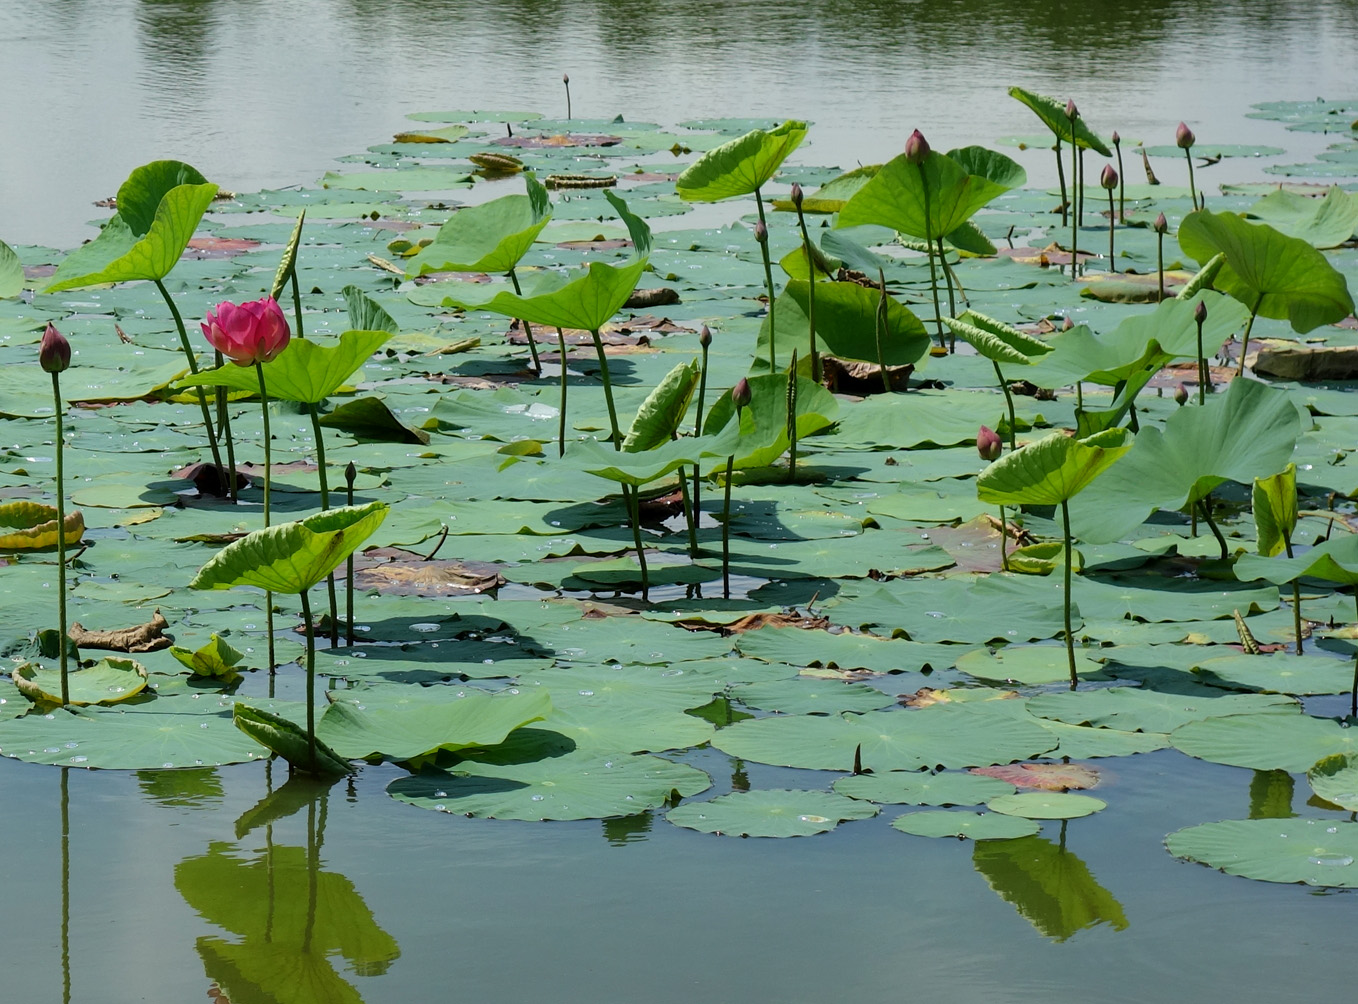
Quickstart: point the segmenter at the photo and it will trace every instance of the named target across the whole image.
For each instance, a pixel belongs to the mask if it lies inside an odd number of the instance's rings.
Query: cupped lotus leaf
[[[882,773],[853,775],[838,779],[833,786],[835,792],[849,797],[887,804],[913,804],[937,806],[959,806],[980,805],[990,799],[1014,792],[1014,786],[999,779],[966,773],[945,772],[936,774],[916,771],[887,771]]]
[[[899,816],[891,823],[894,829],[913,835],[938,838],[945,837],[978,841],[1001,841],[1033,836],[1039,832],[1040,826],[1036,821],[997,813],[941,810],[916,811]]]
[[[968,343],[982,356],[996,362],[1029,365],[1053,350],[1052,345],[1026,334],[1011,326],[968,309],[958,318],[944,318],[944,322],[955,335]]]
[[[772,463],[788,449],[788,375],[784,373],[759,375],[748,378],[752,401],[744,409],[739,421],[740,439],[734,452],[736,469],[766,466]],[[798,376],[796,390],[796,428],[799,441],[833,424],[839,410],[839,402],[828,390],[808,378]],[[711,433],[717,430],[726,431],[736,427],[735,410],[729,389],[710,408],[704,420],[704,432]],[[705,471],[724,470],[723,463],[705,465]]]
[[[808,132],[807,123],[790,119],[770,131],[755,129],[706,153],[681,173],[676,182],[676,190],[682,200],[711,202],[752,194],[771,179],[788,155],[800,145]]]
[[[1295,463],[1289,463],[1283,471],[1265,478],[1255,478],[1252,489],[1252,510],[1256,523],[1257,553],[1263,557],[1271,557],[1290,549],[1290,542],[1298,521]]]
[[[422,429],[410,427],[401,422],[382,399],[370,395],[345,401],[317,420],[322,427],[340,429],[362,440],[427,445],[430,439],[429,434]]]
[[[374,502],[364,506],[342,507],[312,515],[301,520],[259,530],[229,544],[200,569],[189,586],[195,589],[225,589],[240,585],[249,585],[279,593],[300,594],[324,578],[370,536],[386,517],[389,507],[386,503]]]
[[[457,750],[498,745],[514,730],[551,714],[552,703],[546,690],[536,690],[530,693],[517,691],[493,694],[464,691],[467,696],[454,700],[432,700],[394,706],[367,706],[361,698],[335,701],[325,711],[316,724],[316,736],[342,757],[353,759],[380,757],[401,762],[418,759],[442,750]]]
[[[25,279],[21,260],[9,245],[0,239],[0,299],[18,296],[22,290]]]
[[[58,709],[47,715],[33,714],[0,723],[0,754],[33,763],[103,769],[134,770],[221,765],[262,759],[269,751],[234,727],[226,712],[206,713],[218,704],[200,707],[204,702],[185,701],[195,705],[190,711],[169,711],[156,705],[179,708],[181,699],[159,699],[139,709],[89,707]]]
[[[1276,712],[1208,719],[1187,724],[1171,733],[1171,745],[1190,756],[1209,761],[1260,770],[1284,770],[1294,773],[1304,773],[1319,760],[1332,754],[1358,752],[1358,730],[1348,728],[1340,721],[1301,714],[1287,714],[1280,709]]]
[[[1277,712],[1294,714],[1301,709],[1296,699],[1279,694],[1224,694],[1217,688],[1186,685],[1174,690],[1120,687],[1092,690],[1042,694],[1027,701],[1028,712],[1036,716],[1075,725],[1162,734],[1169,733],[1189,722],[1241,714]]]
[[[606,754],[581,750],[526,762],[498,763],[464,759],[451,771],[426,770],[417,775],[393,781],[386,790],[392,797],[418,807],[482,818],[530,820],[563,820],[604,818],[638,814],[665,804],[675,791],[685,798],[710,788],[711,778],[701,770],[648,755]]]
[[[1035,93],[1018,86],[1009,86],[1008,94],[1031,109],[1052,132],[1055,137],[1065,143],[1069,143],[1072,129],[1071,120],[1066,113],[1066,104],[1048,96]],[[1075,142],[1077,146],[1093,150],[1103,156],[1112,157],[1113,152],[1102,139],[1089,128],[1082,117],[1078,116],[1074,119]]]
[[[57,507],[23,500],[0,504],[0,550],[5,552],[54,548],[57,544]],[[83,513],[78,509],[65,514],[64,525],[65,544],[68,548],[78,545],[86,532]]]
[[[780,789],[770,790],[739,791],[706,801],[686,803],[671,810],[665,817],[676,825],[702,832],[728,836],[781,838],[812,835],[833,830],[841,821],[871,818],[881,810],[871,803],[828,792]]]
[[[314,740],[309,738],[305,729],[285,717],[263,709],[253,707],[243,702],[234,704],[233,720],[237,729],[299,769],[316,775],[341,775],[355,772],[353,766],[317,736]]]
[[[685,466],[699,465],[704,468],[724,467],[727,457],[740,450],[743,441],[740,430],[733,423],[716,434],[670,440],[656,447],[639,452],[621,452],[596,440],[582,440],[568,445],[565,461],[589,473],[618,483],[639,486],[651,483]]]
[[[1043,685],[1070,679],[1070,670],[1065,647],[1047,645],[1010,645],[991,653],[984,649],[972,651],[957,660],[958,669],[980,679],[1027,686]],[[1099,678],[1102,665],[1082,654],[1076,653],[1076,674],[1082,678]]]
[[[818,282],[815,292],[816,331],[818,351],[842,358],[896,366],[916,362],[928,351],[929,337],[919,317],[892,297],[888,297],[886,328],[878,351],[877,318],[880,296],[879,291],[851,282]],[[809,330],[809,282],[794,278],[779,297],[776,315],[779,343],[804,344]],[[767,373],[766,353],[759,348],[767,344],[768,324],[766,319],[761,329],[752,372]],[[784,311],[784,304],[790,300],[796,306]]]
[[[349,285],[342,289],[348,311],[351,328],[359,331],[372,332],[387,332],[393,334],[400,333],[400,325],[383,306],[357,286]]]
[[[1193,670],[1205,683],[1229,689],[1238,689],[1299,696],[1347,693],[1352,686],[1354,671],[1352,661],[1319,655],[1301,655],[1281,651],[1263,655],[1236,654],[1202,660]]]
[[[622,442],[622,452],[646,451],[672,441],[684,417],[700,377],[698,360],[677,364],[647,396],[638,410]]]
[[[986,803],[989,810],[1009,815],[1032,819],[1069,819],[1090,815],[1107,807],[1107,803],[1093,796],[1056,792],[1026,792],[999,796]]]
[[[1056,505],[1073,498],[1111,467],[1132,448],[1131,436],[1121,429],[1112,429],[1084,439],[1075,439],[1058,432],[1003,456],[988,466],[977,479],[977,495],[982,501],[1010,505]]]
[[[388,331],[366,330],[348,330],[340,335],[338,344],[323,345],[311,338],[293,338],[279,355],[263,365],[266,392],[270,398],[307,403],[321,403],[341,388],[376,351],[393,336]],[[254,368],[228,364],[184,377],[175,386],[219,386],[255,393],[259,393],[259,380]]]
[[[1303,577],[1323,580],[1340,585],[1358,585],[1358,534],[1345,534],[1330,538],[1305,550],[1298,548],[1295,557],[1289,558],[1279,555],[1273,557],[1245,554],[1240,555],[1234,566],[1235,576],[1242,581],[1263,580],[1282,585]]]
[[[1165,421],[1164,429],[1144,426],[1127,456],[1100,481],[1072,516],[1072,531],[1083,540],[1096,543],[1118,539],[1132,530],[1156,510],[1172,510],[1194,505],[1227,480],[1251,485],[1255,477],[1276,473],[1287,465],[1302,427],[1301,414],[1288,392],[1253,381],[1235,380],[1223,394],[1214,395],[1203,407],[1180,408]]]
[[[1354,303],[1343,274],[1336,270],[1321,253],[1303,240],[1286,235],[1265,224],[1249,222],[1232,213],[1197,210],[1183,219],[1177,237],[1184,252],[1203,263],[1221,251],[1228,257],[1217,278],[1217,286],[1264,317],[1287,320],[1296,332],[1306,333],[1322,325],[1336,323],[1354,311]]]
[[[119,213],[110,219],[94,240],[73,252],[63,260],[43,291],[48,293],[105,283],[162,279],[173,270],[217,191],[216,184],[183,184],[169,190],[160,198],[150,229],[139,235]]]
[[[1123,908],[1110,892],[1099,884],[1083,860],[1069,850],[1064,839],[1058,843],[1035,836],[1006,842],[978,844],[973,851],[973,866],[999,896],[1007,902],[1042,935],[1057,942],[1064,942],[1080,931],[1105,924],[1117,932],[1126,929],[1128,924]]]
[[[932,150],[920,165],[910,163],[904,154],[892,159],[848,201],[839,214],[838,227],[872,224],[888,227],[904,234],[930,241],[946,236],[963,225],[984,205],[1027,180],[1023,168],[1006,156],[980,147],[969,147],[942,154]]]
[[[859,715],[795,716],[739,722],[718,732],[711,744],[737,758],[778,765],[811,769],[849,770],[858,754],[862,765],[876,771],[980,766],[1031,758],[1055,747],[1058,740],[1034,722],[987,711],[987,706],[1005,701],[958,704],[941,704],[917,710],[874,712]]]
[[[110,656],[91,666],[74,670],[67,674],[69,705],[110,704],[125,700],[139,694],[148,684],[148,672],[144,666],[132,659]],[[11,673],[13,681],[23,695],[38,704],[61,704],[62,685],[60,671],[29,663],[16,667]]]
[[[513,269],[551,219],[552,209],[547,191],[531,170],[523,173],[527,194],[505,196],[482,204],[458,209],[441,227],[432,241],[406,263],[407,276],[411,278],[433,271],[505,273]]]
[[[171,646],[170,653],[176,660],[191,670],[194,676],[215,677],[229,677],[237,671],[233,668],[244,659],[244,653],[236,649],[214,632],[207,643],[194,650],[179,646]]]
[[[1358,228],[1358,198],[1333,184],[1320,199],[1281,190],[1271,192],[1246,210],[1247,217],[1258,219],[1287,235],[1299,239],[1316,248],[1334,248],[1350,240]]]
[[[1351,752],[1331,755],[1318,760],[1307,772],[1307,778],[1314,792],[1319,798],[1348,811],[1358,811],[1358,752]]]
[[[733,687],[728,692],[729,697],[748,707],[783,714],[822,714],[842,712],[864,712],[894,705],[893,697],[874,687],[863,684],[803,678],[750,684]]]
[[[1358,888],[1358,823],[1327,818],[1266,819],[1213,821],[1170,833],[1164,843],[1173,856],[1199,862],[1232,875],[1264,881],[1302,884],[1319,887]]]
[[[192,166],[178,160],[158,160],[135,168],[119,188],[116,199],[118,214],[137,237],[145,236],[154,226],[159,209],[165,196],[180,186],[199,186],[209,184],[206,178]]]

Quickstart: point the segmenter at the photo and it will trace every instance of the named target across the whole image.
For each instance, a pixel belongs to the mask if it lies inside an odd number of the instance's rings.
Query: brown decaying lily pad
[[[700,618],[689,618],[673,621],[675,625],[691,631],[713,631],[723,636],[728,636],[766,627],[776,628],[785,627],[825,630],[831,625],[827,617],[805,616],[794,610],[789,613],[759,612],[749,614],[729,623],[713,623]]]
[[[440,559],[427,560],[418,553],[399,548],[372,548],[356,558],[355,585],[364,589],[373,589],[383,594],[440,597],[476,594],[494,590],[506,582],[493,564]]]
[[[997,519],[983,515],[955,527],[942,526],[930,530],[931,542],[943,548],[955,562],[959,570],[969,572],[993,572],[1002,570],[1002,561],[999,547],[1001,540]],[[1018,545],[1009,540],[1005,546],[1010,549]]]
[[[168,627],[168,623],[157,607],[151,620],[144,624],[104,631],[89,631],[78,622],[71,624],[67,633],[72,641],[78,648],[91,648],[132,653],[149,652],[170,646],[173,640],[163,633]]]
[[[558,134],[554,135],[524,135],[500,137],[491,141],[497,145],[509,147],[530,149],[535,148],[582,147],[607,147],[616,145],[622,142],[622,137],[599,134]]]
[[[897,702],[907,707],[922,708],[936,704],[955,703],[948,688],[939,689],[927,687],[923,687],[913,693],[900,695]],[[1016,691],[1011,690],[998,693],[995,699],[1016,699],[1021,695]]]
[[[692,333],[693,329],[677,324],[669,319],[651,314],[633,316],[621,321],[611,322],[600,329],[600,340],[606,348],[648,348],[650,343],[649,335],[680,333]],[[588,330],[567,328],[562,331],[567,346],[593,346],[593,336]],[[557,344],[557,328],[547,325],[531,324],[531,330],[537,343],[551,346]],[[514,320],[505,335],[510,344],[527,345],[527,336],[519,320]]]
[[[1093,788],[1099,784],[1100,774],[1096,769],[1076,764],[1044,764],[1018,763],[998,766],[971,768],[970,773],[998,778],[1019,787],[1051,791],[1062,791]]]
[[[1070,252],[1061,248],[1054,242],[1042,248],[1024,247],[997,249],[997,256],[1011,259],[1019,263],[1036,265],[1040,267],[1045,267],[1070,264],[1071,258]],[[1098,257],[1098,255],[1087,252],[1079,252],[1079,261],[1083,263]]]
[[[182,257],[189,259],[226,259],[250,252],[261,246],[259,241],[243,238],[228,239],[209,236],[193,237],[188,243]]]
[[[821,355],[822,383],[834,393],[863,397],[883,392],[880,366],[876,363],[853,360],[845,360],[829,355]],[[909,380],[915,369],[913,364],[886,367],[887,381],[891,391],[904,391],[908,389]]]

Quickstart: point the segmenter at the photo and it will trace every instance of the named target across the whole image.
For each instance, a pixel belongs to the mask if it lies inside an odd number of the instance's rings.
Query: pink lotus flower
[[[238,365],[247,366],[272,360],[286,347],[290,338],[290,329],[281,308],[271,296],[237,305],[228,301],[218,304],[215,311],[209,310],[201,326],[204,336],[210,344]]]

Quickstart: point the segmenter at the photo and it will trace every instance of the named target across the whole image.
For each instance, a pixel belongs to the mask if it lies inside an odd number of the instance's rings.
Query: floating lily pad
[[[1067,652],[1063,647],[1048,645],[1011,645],[992,653],[986,650],[975,650],[958,659],[957,668],[977,678],[1020,685],[1040,685],[1069,680],[1070,674]],[[1082,678],[1101,677],[1100,664],[1077,652],[1076,659],[1076,672]]]
[[[1329,755],[1321,759],[1307,771],[1307,778],[1317,796],[1348,811],[1358,811],[1358,752]]]
[[[1315,818],[1271,819],[1213,821],[1173,832],[1166,839],[1166,847],[1173,855],[1202,863],[1229,874],[1264,881],[1305,884],[1310,886],[1358,888],[1358,823]]]
[[[1168,733],[1191,721],[1276,710],[1295,714],[1299,706],[1295,700],[1282,695],[1224,694],[1212,687],[1194,687],[1190,685],[1173,691],[1120,687],[1074,692],[1043,694],[1029,700],[1027,706],[1030,714],[1071,724],[1152,733]]]
[[[1275,712],[1204,720],[1186,724],[1171,734],[1172,746],[1191,756],[1210,761],[1261,770],[1279,769],[1295,773],[1306,772],[1320,759],[1333,754],[1358,751],[1358,730],[1347,728],[1339,721],[1306,715]]]
[[[832,830],[842,821],[869,818],[881,811],[876,806],[864,801],[826,792],[797,790],[756,790],[729,794],[703,802],[687,803],[671,810],[666,817],[671,823],[702,832],[741,837],[784,837],[807,836]]]
[[[1031,819],[1065,819],[1076,818],[1092,814],[1106,808],[1107,802],[1091,796],[1056,792],[1027,792],[1000,796],[989,801],[986,807],[995,812]]]
[[[1014,793],[1014,786],[1000,779],[967,773],[946,772],[935,774],[925,772],[887,771],[882,773],[854,775],[840,779],[834,783],[834,790],[839,794],[880,803],[933,805],[937,806],[978,805],[1001,795]]]
[[[107,657],[92,666],[77,669],[72,667],[68,674],[69,703],[75,705],[110,704],[130,698],[141,692],[147,686],[148,676],[146,668],[134,660],[116,657]],[[61,675],[59,669],[49,669],[30,663],[15,668],[12,675],[15,684],[23,694],[36,703],[61,704]]]
[[[928,837],[948,837],[977,840],[1006,840],[1030,836],[1039,832],[1040,825],[1032,820],[991,812],[971,812],[940,810],[924,810],[905,814],[896,818],[892,823],[893,828],[909,834]]]
[[[1352,661],[1309,655],[1298,656],[1292,653],[1277,652],[1266,655],[1233,655],[1203,660],[1194,670],[1206,683],[1231,689],[1250,690],[1276,694],[1305,695],[1346,693],[1351,689],[1354,677]]]
[[[728,696],[751,708],[787,714],[824,714],[843,711],[860,712],[875,710],[893,704],[895,699],[876,688],[862,684],[807,679],[806,678],[743,685],[731,688]]]

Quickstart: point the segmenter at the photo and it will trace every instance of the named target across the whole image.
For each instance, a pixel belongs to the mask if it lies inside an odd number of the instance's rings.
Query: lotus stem
[[[622,450],[622,437],[619,429],[613,396],[610,373],[606,355],[598,329],[593,329],[591,333],[599,363],[604,392],[610,423],[611,437],[615,450]]]
[[[1079,226],[1083,226],[1083,215],[1085,203],[1085,191],[1087,183],[1087,177],[1084,164],[1085,148],[1081,146],[1078,151],[1078,159],[1080,180],[1078,188],[1077,200],[1078,214],[1078,222]]]
[[[723,599],[730,600],[730,581],[729,564],[730,554],[729,539],[731,484],[733,473],[734,455],[729,455],[726,466],[722,526],[722,561],[723,583]]]
[[[1158,283],[1158,301],[1163,301],[1166,297],[1164,281],[1164,258],[1163,253],[1164,231],[1157,231],[1157,261]]]
[[[1016,440],[1016,415],[1011,391],[1007,382],[1004,378],[997,361],[992,360],[998,383],[1006,399],[1009,423],[1009,444],[1011,452],[1017,449]]]
[[[520,319],[526,336],[535,373],[540,377],[542,373],[542,367],[537,350],[531,324],[527,319]],[[516,295],[522,297],[521,287],[517,279],[515,268],[511,267],[508,274],[512,282]],[[563,372],[564,370],[564,355],[563,357]]]
[[[1190,200],[1192,207],[1196,210],[1198,206],[1194,177],[1191,148],[1185,148],[1185,154],[1188,166],[1188,171],[1190,187]]]
[[[255,366],[262,406],[264,446],[264,493],[263,508],[264,528],[271,526],[271,435],[269,415],[269,403],[262,363],[255,361]],[[267,648],[270,674],[274,673],[276,667],[274,627],[273,595],[271,591],[266,591],[266,630],[268,635]],[[306,615],[308,638],[311,634],[310,616]]]
[[[1072,185],[1070,222],[1071,228],[1071,273],[1072,281],[1076,280],[1078,265],[1078,208],[1080,196],[1080,185],[1078,149],[1075,125],[1077,114],[1073,111],[1073,103],[1067,106],[1071,132]]]
[[[1354,677],[1351,698],[1351,705],[1350,716],[1355,719],[1358,719],[1358,651],[1355,655]],[[1355,613],[1358,614],[1358,587],[1355,587],[1354,595],[1355,603]]]
[[[566,95],[567,113],[566,117],[569,121],[572,117],[571,100],[569,86],[569,76],[563,73],[562,80]]]
[[[809,272],[808,303],[809,353],[812,380],[819,383],[821,378],[820,365],[816,342],[815,303],[815,296],[817,268],[802,208],[802,201],[799,197],[794,199]]]
[[[234,445],[230,422],[228,387],[220,386],[215,388],[215,400],[218,419],[218,436],[225,439],[227,455],[227,465],[229,469],[227,476],[229,497],[233,503],[239,503],[234,452]],[[220,350],[214,350],[214,365],[219,368],[225,364],[225,358]]]
[[[1068,199],[1064,167],[1061,152],[1061,139],[1058,134],[1053,149],[1055,153],[1057,167],[1061,201],[1060,210],[1062,215],[1061,226],[1065,226],[1067,222]]]
[[[197,362],[191,347],[181,314],[161,279],[155,279],[154,283],[169,307],[180,339],[181,346],[191,373],[196,375],[198,371]],[[206,394],[202,387],[198,387],[196,391],[215,467],[220,478],[224,473],[217,439],[208,408]],[[228,477],[234,481],[234,471]],[[220,491],[215,494],[221,495]]]
[[[1071,620],[1071,606],[1073,551],[1067,500],[1063,500],[1061,504],[1063,524],[1064,550],[1065,565],[1064,570],[1064,628],[1070,678],[1070,690],[1075,691],[1078,685],[1078,681]]]
[[[557,327],[557,332],[560,367],[560,398],[558,439],[559,457],[564,456],[564,446],[567,424],[567,350],[563,328]]]
[[[1125,224],[1125,174],[1120,143],[1120,137],[1115,130],[1112,137],[1115,149],[1117,162],[1117,169],[1119,178],[1118,195],[1118,221]]]
[[[705,394],[708,366],[708,358],[711,339],[710,330],[704,325],[699,340],[701,352],[700,378],[696,404],[696,412],[694,433],[695,437],[702,435]],[[701,520],[701,472],[699,464],[694,464],[692,503],[694,533],[691,537],[690,548],[690,557],[696,559],[700,554],[696,541],[696,533]]]
[[[1201,316],[1201,312],[1195,312],[1197,347],[1199,380],[1198,393],[1198,402],[1200,406],[1205,404],[1205,395],[1211,381],[1210,370],[1204,355],[1203,346],[1203,326],[1205,317]]]
[[[1204,519],[1219,544],[1221,561],[1229,560],[1229,549],[1225,539],[1211,514],[1210,493],[1199,500],[1199,506]]]
[[[948,262],[943,240],[941,236],[936,241],[940,265],[944,275],[949,305],[949,317],[956,317],[956,303],[953,285],[953,275],[952,270]],[[949,328],[949,352],[955,351],[956,335]]]
[[[1000,545],[1002,566],[1002,570],[1007,572],[1010,570],[1008,562],[1007,550],[1006,546],[1007,540],[1007,527],[1005,506],[1001,504],[999,507],[1000,529],[1001,537]]]
[[[884,270],[879,267],[879,289],[880,295],[875,320],[876,346],[883,393],[889,393],[891,389],[884,354],[884,345],[886,337],[888,318],[888,302],[884,274]]]
[[[63,984],[63,1004],[70,1004],[72,980],[70,953],[70,830],[69,803],[69,768],[62,768],[60,772],[59,790],[60,795],[61,853],[61,953]]]
[[[1115,261],[1115,223],[1113,193],[1111,188],[1107,190],[1109,209],[1109,271],[1114,273],[1117,272]]]
[[[765,239],[758,242],[760,245],[766,281],[766,288],[768,299],[768,314],[770,338],[769,347],[769,363],[771,372],[776,372],[776,345],[775,300],[772,267],[767,238],[768,232],[761,190],[757,185],[755,192],[759,224],[763,226]]]
[[[686,470],[681,465],[676,472],[679,479],[681,494],[689,540],[689,554],[691,558],[696,557],[698,552],[697,523],[697,517],[690,491]],[[695,475],[697,470],[697,465],[695,465]]]
[[[945,348],[940,300],[937,282],[937,276],[934,259],[933,245],[927,234],[931,231],[929,190],[923,162],[916,165],[919,171],[924,198],[923,198],[925,221],[925,245],[930,271],[931,289],[935,311],[936,331],[940,348]]]
[[[788,382],[786,392],[787,424],[787,432],[789,440],[790,458],[788,481],[795,482],[796,476],[797,448],[797,428],[796,413],[797,391],[797,354],[794,348],[788,374]]]
[[[330,510],[327,464],[322,429],[319,422],[319,413],[317,404],[312,402],[308,404],[316,447],[322,512]],[[338,607],[334,575],[332,571],[326,578],[329,607],[330,624],[329,639],[332,647],[338,646]]]
[[[622,487],[624,499],[632,526],[634,542],[641,575],[643,602],[649,602],[649,585],[648,570],[641,533],[639,486],[631,486],[631,491],[625,483]]]
[[[308,754],[309,768],[312,773],[319,773],[316,755],[315,716],[315,668],[314,661],[315,653],[314,632],[308,596],[308,591],[304,589],[299,595],[305,630],[306,706],[306,728],[308,743]]]
[[[1295,653],[1299,656],[1303,654],[1302,635],[1301,596],[1299,578],[1293,578],[1292,583],[1292,598],[1294,629]],[[1293,549],[1289,534],[1284,533],[1283,538],[1286,554],[1289,559],[1294,558]]]
[[[51,373],[53,390],[56,428],[55,450],[56,468],[57,548],[58,563],[59,665],[61,689],[61,702],[64,707],[69,704],[67,638],[66,564],[65,527],[63,410],[59,382],[59,371]]]
[[[352,553],[346,558],[346,643],[351,646],[355,643],[353,603],[354,581],[354,559]],[[351,461],[347,466],[345,472],[347,486],[346,493],[346,504],[351,507],[354,503],[354,484],[356,477],[356,467]]]
[[[1238,364],[1237,377],[1244,377],[1245,363],[1249,342],[1249,337],[1260,307],[1264,293],[1260,292],[1251,310],[1250,316],[1242,336],[1240,356]]]
[[[294,266],[290,274],[290,281],[293,297],[295,328],[296,335],[300,338],[305,338],[299,285]]]

